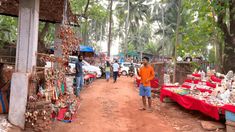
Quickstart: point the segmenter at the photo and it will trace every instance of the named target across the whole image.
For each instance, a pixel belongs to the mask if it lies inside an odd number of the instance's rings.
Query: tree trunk
[[[46,48],[44,40],[44,36],[45,38],[47,31],[48,33],[49,26],[50,26],[48,22],[46,22],[42,30],[39,34],[38,41],[38,52],[43,53],[45,53],[47,48]]]
[[[130,0],[127,0],[128,3],[127,4],[128,8],[127,6],[127,10],[128,10],[126,19],[125,24],[125,33],[124,46],[123,45],[124,51],[124,55],[127,55],[128,49],[128,40],[129,28],[129,24],[130,10]]]
[[[176,30],[176,37],[174,49],[174,76],[173,81],[175,84],[176,78],[176,74],[177,72],[176,67],[177,63],[176,65],[177,59],[176,61],[177,57],[177,49],[178,43],[179,29],[181,18],[180,14],[181,8],[181,0],[177,1],[179,2],[178,6],[177,19],[177,23],[176,27],[177,25]]]
[[[225,73],[226,73],[230,70],[231,70],[235,71],[235,49],[233,45],[235,45],[234,39],[235,41],[235,36],[226,36],[225,43],[224,53],[224,57],[223,68]]]
[[[110,5],[110,15],[109,28],[109,33],[108,46],[108,56],[110,57],[111,43],[112,39],[111,41],[112,37],[112,12],[113,0],[111,0]]]
[[[83,44],[86,45],[88,44],[89,37],[88,32],[88,24],[89,24],[87,20],[87,18],[83,24],[84,28],[83,26],[82,36],[83,40]]]
[[[50,25],[48,22],[46,22],[42,30],[39,34],[38,39],[38,52],[41,53],[46,53],[47,52],[47,48],[44,41],[44,37],[45,37],[47,32],[48,32]],[[40,61],[38,57],[37,60],[37,66],[44,66],[45,64],[45,62]]]
[[[226,10],[221,10],[217,11],[218,15],[218,22],[217,20],[218,25],[221,29],[224,34],[224,39],[225,45],[224,49],[223,64],[223,70],[226,74],[229,70],[231,70],[235,71],[235,35],[235,21],[234,17],[235,13],[235,1],[231,0],[229,2],[228,0],[229,8],[229,20],[228,22],[229,24],[227,25],[225,21],[226,14]],[[227,5],[223,2],[219,1],[217,4],[220,6],[225,6]],[[231,26],[228,28],[228,25]]]

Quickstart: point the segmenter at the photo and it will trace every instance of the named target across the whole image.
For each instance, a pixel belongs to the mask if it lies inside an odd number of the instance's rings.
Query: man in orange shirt
[[[141,78],[141,82],[139,90],[139,95],[142,96],[143,105],[144,107],[139,110],[146,110],[146,96],[148,99],[149,110],[153,109],[151,107],[151,85],[150,81],[154,79],[154,75],[155,76],[153,67],[150,65],[149,64],[149,59],[148,57],[144,57],[143,60],[143,65],[138,72],[138,74]]]

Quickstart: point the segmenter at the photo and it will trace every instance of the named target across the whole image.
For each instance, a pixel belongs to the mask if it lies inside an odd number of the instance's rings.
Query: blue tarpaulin
[[[92,47],[83,45],[80,45],[80,52],[94,52],[94,49]]]
[[[82,45],[80,45],[80,52],[95,52],[93,48],[93,47]],[[54,47],[51,47],[50,50],[53,54],[54,52]]]

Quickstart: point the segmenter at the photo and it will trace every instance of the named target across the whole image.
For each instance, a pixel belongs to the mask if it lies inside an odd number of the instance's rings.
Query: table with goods
[[[193,74],[188,76],[188,77],[182,85],[177,84],[173,84],[167,83],[163,85],[161,91],[160,99],[163,103],[165,97],[167,97],[176,102],[185,108],[191,110],[196,110],[201,112],[206,115],[207,115],[216,120],[220,120],[220,115],[224,115],[226,110],[235,113],[235,77],[233,73],[233,71],[229,71],[226,75],[221,74],[211,70],[206,73],[202,71],[202,72],[193,73]],[[170,81],[165,81],[168,82]]]

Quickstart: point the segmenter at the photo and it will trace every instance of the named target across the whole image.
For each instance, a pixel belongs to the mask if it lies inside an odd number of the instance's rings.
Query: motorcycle
[[[129,70],[128,73],[130,77],[133,77],[134,75],[134,71],[133,70]]]

